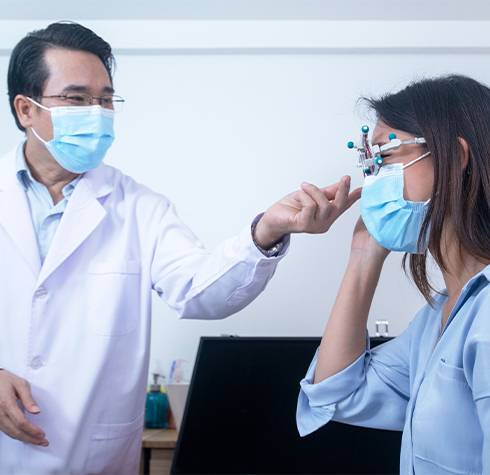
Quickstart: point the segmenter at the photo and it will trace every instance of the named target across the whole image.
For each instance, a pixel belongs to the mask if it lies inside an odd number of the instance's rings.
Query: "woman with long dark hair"
[[[353,232],[350,258],[319,349],[301,385],[297,417],[299,432],[305,436],[332,420],[367,427],[403,430],[400,470],[402,474],[490,474],[490,106],[490,89],[475,80],[459,75],[416,81],[399,92],[367,101],[378,117],[372,139],[382,166],[367,171],[361,199],[361,216]],[[427,302],[400,336],[371,350],[366,342],[366,325],[369,311],[383,265],[390,250],[406,252],[404,264],[408,264],[414,281]],[[436,291],[430,284],[427,269],[428,252],[442,272],[447,289]],[[396,148],[384,146],[398,140]]]

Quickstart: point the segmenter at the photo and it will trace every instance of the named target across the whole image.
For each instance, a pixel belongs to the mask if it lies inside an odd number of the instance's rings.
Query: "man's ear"
[[[460,146],[461,152],[461,170],[463,171],[467,169],[469,161],[469,147],[467,142],[464,138],[460,137],[458,137],[458,142]]]
[[[26,129],[30,128],[32,125],[32,118],[35,106],[35,105],[26,98],[26,96],[18,94],[14,99],[13,105],[19,121],[22,126]]]

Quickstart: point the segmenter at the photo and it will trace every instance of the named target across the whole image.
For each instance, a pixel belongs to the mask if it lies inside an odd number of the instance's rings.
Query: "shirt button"
[[[35,370],[39,369],[45,364],[40,356],[36,356],[31,360],[30,367]]]
[[[44,287],[40,287],[40,288],[36,290],[35,294],[34,294],[36,298],[42,298],[46,297],[48,293],[46,288]]]

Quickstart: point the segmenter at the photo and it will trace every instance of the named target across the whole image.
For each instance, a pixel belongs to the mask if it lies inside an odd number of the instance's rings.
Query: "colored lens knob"
[[[362,129],[362,133],[368,133],[369,131],[369,127],[367,125],[363,125],[361,131]]]
[[[388,137],[390,141],[391,140],[396,139],[396,134],[394,133],[390,133]]]
[[[354,147],[354,142],[350,141],[347,143],[347,147],[350,149],[353,149]]]

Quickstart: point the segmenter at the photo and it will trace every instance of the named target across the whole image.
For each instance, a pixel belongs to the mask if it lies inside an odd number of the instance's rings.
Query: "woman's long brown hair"
[[[476,80],[461,75],[452,75],[413,82],[401,91],[374,99],[367,99],[368,104],[376,113],[377,117],[389,126],[426,139],[426,143],[433,159],[434,169],[434,188],[419,238],[420,246],[429,234],[429,249],[440,269],[447,270],[447,262],[441,245],[444,224],[450,219],[460,248],[483,262],[490,261],[490,89]],[[427,253],[404,255],[403,264],[405,270],[408,256],[410,273],[417,287],[429,303],[433,302],[431,294],[435,290],[428,279]],[[469,161],[464,167],[462,147],[458,138],[464,139],[469,146]]]

